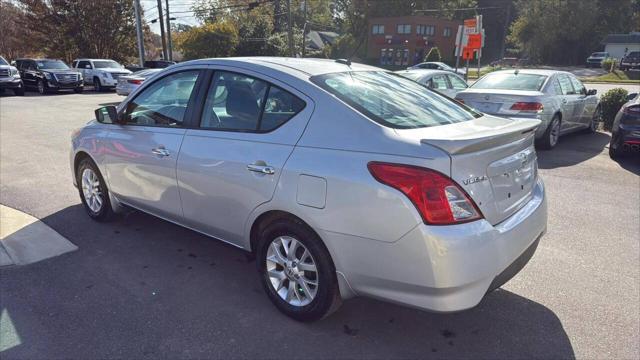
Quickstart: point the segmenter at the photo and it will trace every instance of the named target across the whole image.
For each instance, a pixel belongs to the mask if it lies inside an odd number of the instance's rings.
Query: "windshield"
[[[419,80],[424,76],[423,74],[419,72],[404,71],[402,72],[397,72],[398,75],[405,77],[414,81],[418,81]]]
[[[121,65],[114,61],[108,60],[106,61],[93,61],[94,67],[94,68],[98,69],[103,68],[121,68]]]
[[[538,91],[541,89],[547,78],[546,75],[514,73],[490,73],[472,85],[471,86],[472,88],[481,89],[492,89],[515,90]]]
[[[2,57],[0,55],[0,65],[9,65],[7,61]]]
[[[593,57],[603,57],[607,55],[607,53],[603,52],[597,52],[590,55]]]
[[[37,65],[37,69],[68,69],[69,67],[63,62],[59,60],[38,60],[36,61]]]
[[[311,81],[325,90],[331,93],[369,118],[387,127],[402,129],[411,129],[443,125],[471,120],[482,115],[461,105],[453,100],[440,95],[410,80],[392,73],[373,71],[363,71],[359,72],[347,72],[326,74],[312,77]]]
[[[444,63],[436,63],[444,69],[447,70],[454,70],[453,68],[448,65]]]

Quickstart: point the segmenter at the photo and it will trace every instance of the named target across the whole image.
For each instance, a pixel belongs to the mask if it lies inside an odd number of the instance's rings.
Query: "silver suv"
[[[113,60],[107,59],[83,59],[75,59],[71,66],[81,72],[83,76],[85,84],[93,85],[95,91],[99,92],[111,88],[115,88],[118,83],[118,78],[124,75],[128,75],[132,73],[131,71],[124,68],[124,66]]]
[[[415,307],[442,312],[458,311],[476,306],[487,292],[500,286],[525,266],[546,230],[547,210],[543,183],[538,174],[533,139],[539,120],[527,119],[517,121],[480,114],[410,80],[378,68],[341,61],[281,58],[204,59],[178,64],[147,80],[117,107],[107,106],[96,110],[96,119],[73,135],[70,159],[73,179],[89,217],[102,221],[127,208],[139,209],[254,253],[259,273],[267,295],[282,312],[301,321],[317,320],[336,310],[342,299],[358,295],[378,298]]]

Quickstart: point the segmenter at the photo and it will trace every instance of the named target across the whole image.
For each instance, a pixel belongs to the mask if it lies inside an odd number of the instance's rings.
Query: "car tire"
[[[93,219],[97,221],[106,221],[112,218],[114,213],[110,203],[108,190],[105,182],[98,168],[90,158],[84,158],[77,167],[76,178],[80,197],[83,205],[88,215]]]
[[[611,142],[609,145],[609,150],[608,150],[610,158],[613,160],[615,160],[619,159],[620,155],[619,151],[613,148],[612,143]]]
[[[586,132],[591,133],[596,133],[600,122],[601,122],[601,117],[602,113],[599,105],[594,112],[588,128],[587,127]]]
[[[79,88],[75,88],[74,91],[75,93],[79,94],[83,93],[84,90],[83,87],[77,87]]]
[[[25,94],[25,89],[23,84],[21,82],[20,87],[13,89],[13,91],[14,95],[19,96],[24,96]]]
[[[316,233],[300,220],[284,218],[276,220],[265,227],[258,236],[257,257],[256,264],[265,291],[272,302],[282,313],[298,321],[309,322],[321,319],[328,316],[339,308],[342,302],[338,285],[335,268],[328,251]],[[293,253],[288,253],[293,247]]]
[[[40,79],[40,80],[37,81],[37,90],[39,94],[43,95],[47,93],[46,85],[45,85],[44,81]]]
[[[101,92],[104,90],[102,85],[100,79],[96,77],[93,81],[94,90],[97,92]]]
[[[538,147],[545,150],[549,150],[553,148],[557,145],[560,135],[561,123],[560,116],[555,115],[552,119],[544,133],[542,138],[538,142]]]

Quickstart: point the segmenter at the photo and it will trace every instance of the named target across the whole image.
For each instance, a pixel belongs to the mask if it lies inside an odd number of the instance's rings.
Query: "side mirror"
[[[638,93],[631,93],[627,95],[627,101],[629,101],[633,100],[638,97]]]
[[[590,89],[587,91],[587,95],[595,95],[597,94],[597,90],[595,89]]]
[[[115,106],[111,105],[96,109],[95,112],[96,119],[99,123],[110,124],[115,124],[119,123],[117,111]]]

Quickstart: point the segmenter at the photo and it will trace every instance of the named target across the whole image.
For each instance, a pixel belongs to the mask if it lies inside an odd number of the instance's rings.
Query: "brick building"
[[[427,54],[431,47],[438,46],[443,60],[454,60],[455,39],[458,26],[463,24],[461,20],[452,20],[420,15],[406,16],[371,18],[369,22],[367,55],[368,59],[375,59],[377,65],[400,66],[409,66],[421,62]]]

